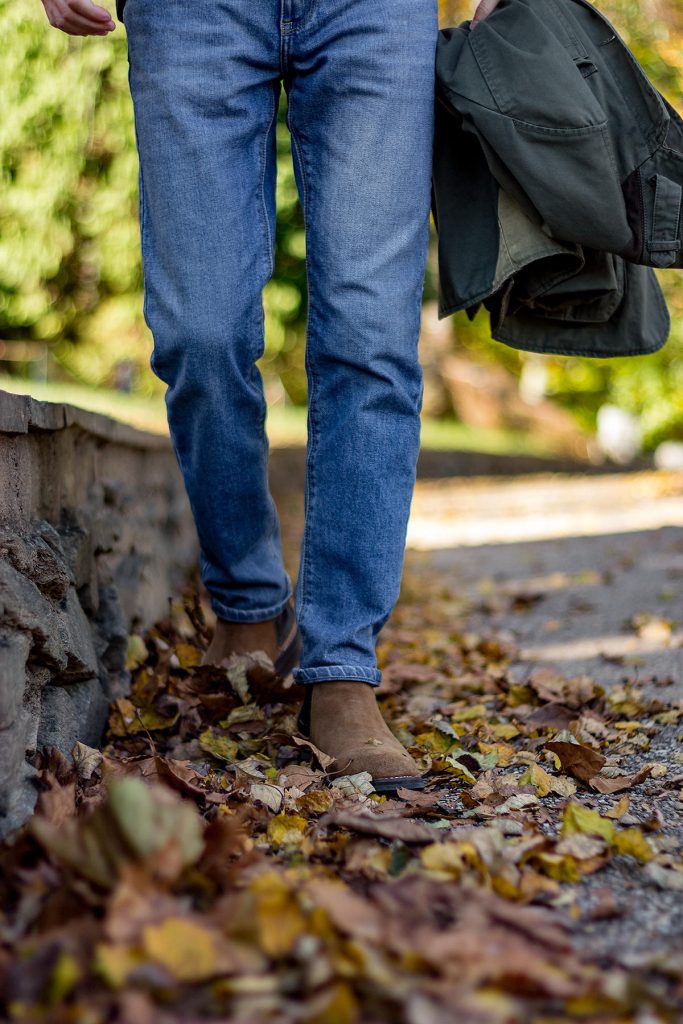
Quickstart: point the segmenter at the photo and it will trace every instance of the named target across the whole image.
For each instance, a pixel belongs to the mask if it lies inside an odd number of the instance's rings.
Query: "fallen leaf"
[[[683,892],[683,872],[673,870],[651,861],[643,870],[643,874],[659,888],[668,891]]]
[[[182,918],[171,918],[156,926],[148,926],[143,931],[143,948],[146,955],[166,969],[173,979],[182,982],[198,982],[214,976],[217,970],[218,960],[214,937],[211,932],[204,927]]]
[[[546,748],[559,757],[562,769],[573,775],[581,781],[588,782],[597,775],[606,762],[606,758],[591,748],[577,743],[551,741],[545,744]]]
[[[371,795],[375,792],[372,782],[372,776],[368,771],[351,775],[342,776],[334,780],[331,784],[333,789],[337,789],[346,797],[352,799],[364,798]]]
[[[645,863],[651,861],[654,857],[654,852],[650,844],[640,829],[634,827],[618,831],[615,837],[613,845],[616,851],[621,854],[630,856]]]
[[[113,779],[108,785],[106,800],[85,818],[67,820],[58,825],[39,815],[32,819],[29,826],[34,836],[55,858],[97,884],[108,888],[114,885],[124,865],[133,862],[146,862],[165,877],[176,877],[184,867],[196,862],[202,850],[202,823],[193,806],[181,800],[169,790],[159,786],[150,786],[135,777]]]
[[[305,834],[308,824],[305,818],[296,815],[280,814],[270,820],[268,824],[267,834],[270,841],[277,847],[287,847],[300,846]]]
[[[260,802],[275,814],[278,814],[282,806],[284,797],[284,792],[280,787],[256,783],[251,785],[250,792],[251,800]]]
[[[310,741],[296,735],[292,737],[292,742],[297,746],[308,749],[315,757],[323,770],[326,771],[334,764],[334,758],[321,751]]]
[[[599,774],[590,779],[589,784],[592,788],[604,794],[612,794],[627,789],[631,788],[641,783],[650,775],[651,767],[646,766],[637,772],[630,775],[625,775],[620,777],[606,778]]]
[[[569,835],[576,833],[583,833],[604,838],[609,844],[613,843],[616,832],[614,825],[611,821],[600,816],[599,812],[589,809],[576,802],[571,802],[565,809],[562,826],[562,835]]]
[[[322,826],[335,826],[364,834],[380,836],[389,839],[397,839],[409,844],[432,843],[435,837],[434,829],[420,823],[401,817],[380,816],[370,811],[354,811],[340,807],[334,807],[319,821]]]
[[[103,756],[101,751],[77,741],[72,750],[72,756],[79,778],[85,781],[89,780],[102,763]]]

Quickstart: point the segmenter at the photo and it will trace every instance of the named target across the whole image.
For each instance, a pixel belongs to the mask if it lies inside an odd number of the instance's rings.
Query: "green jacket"
[[[538,352],[604,357],[652,353],[663,347],[671,330],[668,310],[653,267],[683,268],[681,207],[683,195],[683,120],[651,83],[610,22],[586,0],[502,0],[494,12],[471,32],[469,21],[440,33],[437,57],[437,102],[433,189],[433,211],[439,235],[439,317],[464,309],[472,320],[483,303],[490,314],[492,337],[517,348]]]

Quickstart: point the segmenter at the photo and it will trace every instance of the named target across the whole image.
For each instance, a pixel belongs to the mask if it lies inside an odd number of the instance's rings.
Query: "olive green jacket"
[[[588,0],[502,0],[497,9],[472,32],[469,22],[441,31],[437,56],[437,97],[432,207],[439,236],[439,313],[442,318],[462,308],[472,320],[483,302],[490,314],[493,338],[528,351],[602,357],[652,353],[664,346],[671,328],[668,311],[654,268],[683,268],[683,120],[651,83],[613,26]]]

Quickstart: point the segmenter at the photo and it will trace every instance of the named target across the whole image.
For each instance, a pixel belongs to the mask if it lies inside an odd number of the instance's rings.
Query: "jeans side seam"
[[[272,101],[272,113],[260,147],[260,175],[259,192],[261,213],[267,250],[266,254],[265,269],[267,278],[270,279],[274,271],[274,241],[269,224],[265,193],[266,161],[268,141],[275,121],[278,107],[274,88],[271,95]]]
[[[308,305],[305,344],[305,363],[309,384],[308,406],[309,448],[306,465],[305,500],[305,524],[301,550],[301,594],[300,615],[310,602],[308,590],[310,585],[309,556],[313,501],[315,496],[314,465],[318,434],[315,405],[316,390],[315,379],[310,350],[312,316],[311,260],[308,247],[309,231],[309,216],[310,192],[305,157],[297,130],[292,123],[292,119],[288,117],[291,139],[295,148],[301,170],[305,232],[307,244],[306,267]]]

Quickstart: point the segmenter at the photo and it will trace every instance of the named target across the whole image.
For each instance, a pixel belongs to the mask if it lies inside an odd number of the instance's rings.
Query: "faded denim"
[[[273,272],[276,168],[275,125],[282,82],[286,88],[297,183],[306,218],[309,294],[306,362],[309,392],[305,530],[296,593],[296,613],[304,645],[297,683],[350,679],[379,684],[374,642],[397,600],[418,451],[422,380],[417,348],[430,214],[437,0],[127,0],[122,15],[128,35],[129,74],[140,163],[140,212],[144,278],[144,315],[153,335],[152,369],[164,382],[171,435],[192,508],[201,547],[201,575],[219,619],[250,623],[275,617],[293,591],[282,561],[278,518],[267,484],[266,404],[256,361],[264,349],[262,290]]]

